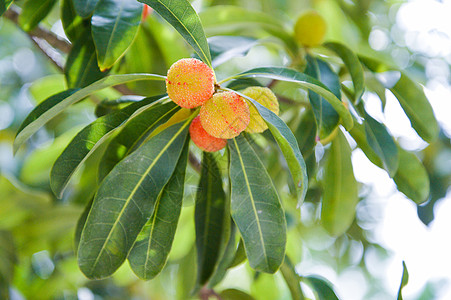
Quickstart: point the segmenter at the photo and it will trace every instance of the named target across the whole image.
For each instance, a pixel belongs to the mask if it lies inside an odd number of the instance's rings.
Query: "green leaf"
[[[316,132],[317,132],[314,114],[312,109],[306,109],[303,115],[300,123],[296,130],[294,131],[294,135],[296,139],[299,146],[301,152],[305,158],[309,157],[310,155],[314,153],[314,148],[316,144]]]
[[[260,11],[250,10],[241,7],[228,5],[217,5],[205,9],[199,13],[199,15],[205,30],[209,36],[226,35],[230,35],[230,33],[235,33],[237,29],[244,29],[247,31],[253,28],[259,29],[268,32],[271,36],[279,38],[286,46],[289,51],[294,55],[297,51],[298,47],[291,34],[285,27],[283,23],[277,18],[269,14],[266,14]]]
[[[85,30],[83,34],[75,41],[67,59],[64,72],[68,88],[83,88],[106,76],[108,72],[101,72],[98,66],[95,51],[95,46],[93,42],[90,30]]]
[[[244,247],[244,243],[242,239],[240,239],[240,240],[232,261],[228,266],[228,268],[232,268],[239,265],[245,261],[247,257],[246,256],[246,252]]]
[[[142,15],[143,5],[137,1],[111,0],[100,0],[94,11],[91,22],[92,26],[92,34],[97,52],[97,58],[99,67],[102,71],[112,67],[125,53],[137,35]]]
[[[355,97],[354,102],[355,103],[360,99],[363,94],[365,87],[365,82],[363,70],[362,66],[356,54],[352,52],[349,48],[342,44],[334,42],[329,42],[324,44],[324,46],[330,49],[336,53],[343,61],[349,72],[354,86],[354,93]]]
[[[64,191],[71,177],[76,171],[103,141],[111,135],[118,126],[121,126],[132,114],[140,112],[147,109],[162,97],[156,95],[155,97],[147,98],[141,101],[128,106],[121,110],[104,116],[99,118],[81,130],[69,144],[55,162],[51,171],[51,187],[56,196],[61,198]],[[150,110],[156,114],[160,114],[174,108],[175,104],[171,102],[165,105],[152,107]]]
[[[318,276],[305,276],[304,278],[303,276],[303,281],[313,288],[313,290],[316,295],[318,300],[339,300],[329,282],[328,282],[324,279]]]
[[[399,160],[399,166],[397,172],[393,178],[399,191],[403,193],[417,204],[425,202],[428,198],[430,190],[430,184],[428,175],[426,170],[419,158],[413,153],[405,150],[398,146]]]
[[[247,293],[237,289],[225,289],[219,293],[220,299],[225,300],[254,300],[256,299]]]
[[[214,156],[211,153],[203,152],[202,163],[202,171],[197,193],[195,207],[195,221],[196,237],[197,259],[198,270],[197,275],[197,286],[203,286],[213,274],[219,262],[229,237],[230,223],[229,205],[222,184],[222,176]]]
[[[77,13],[77,14],[83,18],[88,18],[93,12],[99,0],[73,0],[75,9]]]
[[[309,99],[314,113],[317,126],[318,134],[321,140],[324,140],[331,136],[338,126],[340,121],[340,117],[331,104],[322,97],[312,91],[309,91]],[[340,84],[338,76],[331,68],[328,64],[321,60],[307,54],[307,66],[305,73],[310,76],[319,80],[331,90],[338,99],[341,99]]]
[[[236,253],[237,248],[236,233],[236,227],[233,222],[229,222],[230,229],[230,233],[226,247],[217,267],[214,272],[213,276],[210,279],[208,283],[208,288],[212,288],[222,281],[225,276],[230,265],[233,261]]]
[[[242,135],[228,141],[230,152],[230,167],[229,172],[231,188],[231,214],[241,234],[245,247],[250,266],[256,270],[268,273],[275,273],[282,263],[285,255],[286,235],[286,224],[284,212],[280,202],[279,197],[269,176],[264,166],[257,155],[252,148],[248,141]]]
[[[146,4],[153,8],[157,12],[180,33],[185,40],[191,45],[204,63],[211,67],[211,59],[210,52],[202,24],[196,12],[187,0],[172,1],[170,0],[138,0],[138,1]]]
[[[286,256],[282,265],[280,269],[283,276],[287,284],[290,291],[291,297],[294,300],[303,300],[305,299],[300,285],[300,278],[298,274],[297,274],[293,265],[288,256]]]
[[[244,56],[248,53],[253,46],[257,45],[257,40],[253,38],[241,36],[214,36],[207,39],[210,48],[212,59],[212,66],[215,68],[231,59],[235,57]]]
[[[88,86],[82,89],[74,89],[65,91],[50,97],[33,109],[21,125],[16,136],[13,147],[15,153],[25,141],[41,127],[69,106],[79,101],[93,93],[102,89],[113,86],[133,81],[144,80],[157,80],[164,81],[165,77],[160,75],[148,74],[127,74],[125,75],[112,75],[99,80]]]
[[[112,274],[119,268],[126,258],[141,230],[151,216],[158,196],[172,175],[183,148],[187,136],[190,119],[174,125],[156,135],[143,145],[126,159],[119,163],[103,181],[97,193],[83,230],[78,251],[78,261],[81,271],[89,278],[103,278]]]
[[[138,145],[143,142],[143,138],[147,136],[157,127],[167,121],[178,111],[179,107],[171,105],[160,107],[154,107],[153,109],[147,110],[141,113],[127,122],[118,134],[111,140],[100,162],[98,176],[99,182],[113,169],[115,165],[137,148]]]
[[[64,31],[68,39],[72,42],[76,41],[82,33],[83,33],[84,29],[88,27],[87,25],[83,23],[83,19],[79,16],[75,10],[74,2],[71,0],[61,0],[61,19]]]
[[[325,85],[310,76],[291,69],[279,67],[264,67],[252,69],[223,80],[220,83],[233,79],[236,79],[244,77],[259,77],[297,83],[302,87],[313,91],[326,99],[332,106],[340,116],[342,119],[343,125],[348,131],[353,127],[353,122],[352,116],[345,106]]]
[[[354,125],[354,126],[351,131],[349,131],[352,137],[356,142],[358,147],[362,150],[369,160],[375,165],[381,168],[383,168],[383,164],[379,156],[369,144],[367,139],[367,135],[365,131],[365,125],[361,124],[360,124],[356,121],[355,120]]]
[[[9,287],[13,279],[14,267],[17,261],[15,245],[14,244],[14,238],[11,232],[4,230],[0,230],[0,299],[9,299]]]
[[[329,155],[326,162],[324,180],[324,192],[321,211],[321,219],[323,227],[333,236],[338,236],[346,232],[354,219],[356,206],[358,202],[358,185],[353,173],[351,158],[351,149],[343,133],[339,130],[337,135],[332,142]]]
[[[412,126],[422,139],[430,143],[438,137],[439,127],[430,104],[424,93],[423,88],[409,78],[405,74],[401,74],[401,77],[397,83],[390,89],[394,95],[395,95],[409,119]]]
[[[403,268],[402,278],[401,281],[400,286],[398,292],[397,299],[399,300],[403,300],[402,293],[402,289],[408,284],[409,276],[409,274],[405,263],[404,261],[402,262]]]
[[[390,177],[394,176],[398,168],[399,159],[398,154],[398,150],[396,145],[392,137],[388,132],[385,126],[374,119],[370,115],[365,112],[365,119],[364,123],[365,131],[367,139],[369,145],[379,157],[383,164],[384,169],[389,173]]]
[[[186,139],[182,152],[173,174],[164,188],[161,192],[155,205],[154,213],[142,230],[132,248],[128,257],[129,263],[134,273],[141,279],[148,280],[153,278],[160,273],[166,263],[174,238],[182,206],[182,201],[184,194],[185,171],[186,171],[189,149],[189,139]]]
[[[0,0],[0,16],[4,15],[3,14],[9,7],[13,1],[14,0]]]
[[[243,93],[236,92],[242,97],[248,100],[253,104],[267,124],[273,136],[277,142],[287,162],[298,196],[298,206],[303,202],[308,186],[307,172],[305,163],[296,140],[292,132],[282,120],[278,116],[255,100],[244,95]]]
[[[19,23],[23,30],[28,32],[35,28],[50,12],[57,0],[27,0],[23,6],[22,11],[19,17]]]
[[[91,199],[86,205],[82,213],[77,221],[75,230],[74,239],[74,246],[75,254],[77,254],[80,241],[83,229],[86,223],[90,210],[91,210],[94,198],[91,198]]]

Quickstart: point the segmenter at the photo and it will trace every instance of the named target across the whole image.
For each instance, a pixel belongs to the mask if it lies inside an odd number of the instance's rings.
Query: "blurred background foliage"
[[[49,177],[50,168],[59,154],[80,129],[111,109],[103,100],[119,98],[120,94],[112,88],[102,91],[71,107],[38,131],[16,155],[12,156],[12,142],[20,124],[31,109],[49,96],[66,89],[72,72],[78,72],[76,61],[64,73],[54,62],[71,60],[71,54],[40,45],[50,50],[54,63],[44,55],[29,36],[10,20],[1,17],[0,22],[0,295],[10,294],[11,299],[188,299],[195,279],[195,265],[193,207],[199,176],[195,169],[189,166],[185,192],[184,207],[169,260],[161,275],[148,282],[140,281],[125,264],[111,279],[88,281],[78,269],[73,243],[76,222],[96,188],[95,162],[99,160],[102,149],[97,150],[78,174],[63,199],[57,199],[50,190]],[[292,63],[286,51],[274,41],[277,34],[245,23],[221,24],[221,13],[227,12],[222,5],[229,5],[266,13],[282,21],[288,28],[292,28],[297,16],[307,8],[315,8],[328,22],[326,41],[341,41],[361,56],[377,58],[388,65],[401,70],[425,86],[450,86],[450,53],[424,44],[421,32],[403,27],[400,21],[404,1],[356,0],[247,0],[196,0],[191,3],[200,14],[207,36],[227,35],[243,37],[244,50],[226,54],[223,59],[228,62],[215,68],[218,77],[265,65],[283,66]],[[282,165],[275,145],[256,138],[256,144],[282,198],[289,228],[287,251],[301,276],[335,274],[328,278],[340,293],[341,288],[334,280],[341,274],[359,274],[348,278],[356,284],[363,282],[366,289],[354,299],[393,299],[395,294],[385,283],[385,273],[373,265],[390,257],[391,253],[377,242],[373,230],[380,219],[380,207],[375,203],[373,186],[361,184],[356,219],[345,235],[331,237],[319,224],[320,200],[324,188],[314,175],[322,176],[324,146],[314,141],[314,136],[298,137],[308,129],[302,127],[311,116],[291,109],[289,98],[307,99],[304,91],[278,83],[273,89],[281,99],[281,118],[287,121],[297,137],[310,145],[300,145],[307,164],[311,183],[305,203],[298,210],[286,183],[286,166]],[[173,29],[155,13],[151,13],[139,30],[138,36],[120,62],[109,73],[147,73],[164,74],[172,63],[191,54],[191,49]],[[430,144],[421,141],[412,130],[413,138],[393,134],[402,146],[415,152],[426,168],[431,184],[431,192],[426,203],[417,207],[420,220],[427,225],[434,220],[434,205],[445,196],[451,181],[450,154],[450,126],[442,123],[442,129],[438,139]],[[225,279],[215,289],[225,299],[248,299],[237,290],[245,291],[256,299],[291,299],[289,288],[283,280],[281,272],[272,275],[256,273],[245,263],[231,269]],[[64,38],[68,38],[77,47],[78,36],[65,37],[59,13],[70,1],[52,1],[54,7],[39,25]],[[164,93],[164,84],[141,82],[130,83],[127,88],[137,94],[149,96]],[[386,92],[368,74],[366,83],[369,88],[363,96],[367,108],[376,96],[385,102]],[[429,282],[415,299],[434,299],[438,293],[434,282]],[[224,53],[224,39],[217,43],[212,37],[209,41],[212,52]],[[96,66],[90,66],[90,82],[104,76]],[[439,32],[433,32],[435,39],[450,39]],[[21,8],[26,1],[17,0],[13,4]]]

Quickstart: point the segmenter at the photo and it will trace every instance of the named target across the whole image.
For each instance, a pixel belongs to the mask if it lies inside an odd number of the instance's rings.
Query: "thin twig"
[[[201,172],[201,168],[202,168],[201,164],[192,152],[190,150],[189,155],[189,162],[193,168],[193,169],[199,173]]]

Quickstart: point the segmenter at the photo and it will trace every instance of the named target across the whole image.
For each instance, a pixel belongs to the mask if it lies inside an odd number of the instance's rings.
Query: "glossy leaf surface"
[[[99,0],[73,0],[74,2],[74,6],[77,13],[77,14],[83,18],[88,18],[93,12]]]
[[[155,204],[160,193],[172,175],[183,148],[187,135],[189,122],[181,122],[166,129],[143,145],[126,159],[119,163],[103,181],[97,193],[82,233],[78,251],[78,261],[80,269],[89,278],[103,278],[112,274],[119,268],[126,258],[141,230],[153,213]]]
[[[148,221],[139,235],[128,256],[128,260],[133,271],[141,279],[148,280],[153,278],[160,273],[166,263],[173,241],[181,211],[184,192],[185,172],[187,164],[189,149],[189,140],[187,139],[174,172],[159,196],[152,216]]]
[[[22,11],[19,17],[19,22],[24,31],[30,31],[36,27],[39,23],[41,21],[48,15],[55,4],[57,0],[29,0],[22,6]]]
[[[238,137],[228,141],[230,152],[230,166],[231,200],[231,214],[241,234],[245,247],[250,266],[259,271],[268,273],[272,273],[276,272],[282,263],[285,255],[286,231],[286,223],[283,209],[276,191],[272,182],[264,166],[245,137],[239,136]]]

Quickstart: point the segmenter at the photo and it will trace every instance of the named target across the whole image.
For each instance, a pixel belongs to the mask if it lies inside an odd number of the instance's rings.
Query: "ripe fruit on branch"
[[[203,128],[211,135],[218,138],[226,139],[230,139],[239,135],[247,126],[250,120],[250,113],[248,105],[245,100],[240,97],[236,92],[222,92],[214,94],[201,108],[200,113],[200,118]]]
[[[198,116],[193,119],[193,120],[189,127],[189,131],[191,139],[194,143],[198,147],[202,150],[208,152],[215,152],[220,150],[224,148],[227,144],[227,140],[219,138],[214,137],[207,133],[201,124],[200,117]]]
[[[295,37],[300,44],[307,47],[313,47],[321,45],[324,39],[326,32],[327,27],[326,22],[323,17],[313,10],[308,10],[299,16],[296,22],[294,27]]]
[[[247,87],[242,93],[247,96],[255,100],[273,112],[277,115],[279,114],[279,104],[277,99],[273,92],[269,88],[263,87]],[[245,131],[249,133],[260,133],[268,129],[267,125],[256,109],[253,105],[249,105],[250,113],[250,122]]]
[[[166,88],[170,99],[183,108],[194,108],[199,106],[206,102],[213,94],[215,90],[214,86],[215,82],[214,71],[201,61],[193,58],[188,58],[179,60],[172,65],[168,71],[166,82]]]

